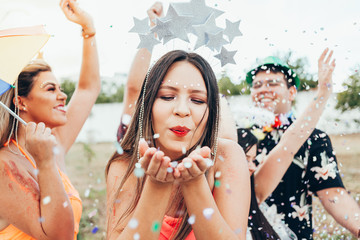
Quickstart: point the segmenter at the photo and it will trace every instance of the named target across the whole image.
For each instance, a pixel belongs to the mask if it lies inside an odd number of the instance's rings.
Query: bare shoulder
[[[240,145],[239,145],[235,142],[231,140],[222,138],[219,138],[218,144],[217,157],[216,161],[215,162],[215,168],[232,167],[239,167],[243,168],[245,165],[247,168],[247,164],[245,154],[243,150]]]

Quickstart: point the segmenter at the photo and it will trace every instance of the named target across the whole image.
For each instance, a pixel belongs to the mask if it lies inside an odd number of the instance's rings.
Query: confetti
[[[42,201],[44,205],[46,205],[50,203],[51,201],[51,197],[50,196],[46,196],[45,199],[44,197]]]
[[[212,208],[206,208],[203,210],[203,214],[205,218],[209,220],[212,216],[214,212],[214,209]]]
[[[84,195],[87,199],[88,198],[90,194],[90,189],[89,188],[85,190]]]
[[[192,163],[190,162],[185,162],[184,165],[184,167],[188,169],[192,167]]]
[[[152,224],[152,228],[151,228],[153,232],[159,232],[161,227],[160,222],[156,221]]]
[[[88,216],[90,218],[91,218],[96,215],[97,211],[97,209],[95,209],[89,213]]]
[[[195,223],[195,219],[196,219],[195,215],[192,214],[188,219],[188,223],[191,225]]]
[[[182,153],[185,154],[186,154],[186,148],[184,147],[182,147]]]
[[[157,133],[153,135],[153,138],[156,139],[160,137],[160,134]]]
[[[221,184],[220,180],[215,180],[214,185],[216,187],[220,187]]]
[[[221,176],[221,171],[217,171],[215,174],[215,178],[220,178]]]
[[[135,168],[134,171],[135,176],[138,178],[140,178],[144,176],[145,172],[143,168]]]
[[[178,164],[178,162],[177,161],[173,161],[170,163],[171,167],[176,168]]]
[[[92,231],[92,234],[94,234],[98,232],[99,228],[96,226],[92,229],[91,233]]]
[[[134,229],[138,227],[138,221],[136,219],[132,218],[129,222],[128,224],[131,229]]]
[[[122,155],[124,153],[123,149],[118,141],[115,141],[114,144],[116,148],[117,153],[120,155]]]
[[[134,240],[139,240],[140,238],[140,234],[139,233],[135,233],[133,237]]]
[[[69,205],[68,201],[65,201],[63,204],[64,209],[65,208]]]
[[[167,170],[168,173],[172,173],[173,172],[173,168],[172,167],[168,167]]]
[[[39,217],[38,220],[40,223],[41,223],[45,221],[45,218],[43,217]]]

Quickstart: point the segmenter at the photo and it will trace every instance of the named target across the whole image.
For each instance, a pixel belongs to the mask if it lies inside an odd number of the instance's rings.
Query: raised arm
[[[140,93],[141,87],[146,75],[149,68],[151,57],[151,53],[145,48],[140,48],[137,52],[131,66],[128,77],[124,97],[123,106],[124,106],[123,110],[123,114],[128,114],[126,115],[132,116],[135,110],[136,101]],[[163,13],[163,5],[159,2],[155,2],[150,8],[147,12],[150,20],[150,27],[155,25],[154,21],[156,17],[161,17]]]
[[[92,20],[91,16],[80,8],[75,0],[63,0],[59,3],[61,8],[68,20],[80,25],[82,27],[83,45],[83,50],[82,63],[79,81],[72,97],[68,105],[67,112],[67,123],[63,126],[55,130],[55,133],[58,138],[59,143],[64,147],[65,152],[67,152],[76,139],[96,100],[100,91],[101,86],[100,79],[98,55],[97,50],[95,36],[96,31]]]
[[[328,54],[329,49],[325,49],[319,59],[318,64],[318,90],[315,98],[311,101],[302,114],[285,132],[281,138],[280,142],[270,152],[265,159],[260,165],[258,169],[255,173],[255,181],[256,185],[255,190],[258,202],[264,201],[268,196],[277,186],[290,165],[294,156],[309,137],[315,128],[321,116],[326,105],[326,103],[332,92],[332,74],[335,67],[335,60],[331,61],[332,51]]]
[[[30,121],[26,127],[26,136],[25,145],[26,149],[31,155],[36,162],[37,170],[37,174],[31,173],[25,166],[28,164],[30,168],[33,168],[27,160],[22,157],[14,159],[15,154],[9,155],[2,151],[0,157],[0,215],[1,219],[14,226],[35,239],[43,240],[60,239],[68,240],[74,238],[74,220],[72,208],[68,197],[60,177],[56,163],[56,157],[60,157],[53,154],[53,148],[56,144],[54,136],[51,135],[51,130],[45,127],[44,123],[36,124]]]
[[[328,188],[323,190],[317,191],[317,194],[327,212],[331,214],[338,223],[350,231],[355,237],[360,238],[360,208],[358,204],[349,194],[344,188]]]

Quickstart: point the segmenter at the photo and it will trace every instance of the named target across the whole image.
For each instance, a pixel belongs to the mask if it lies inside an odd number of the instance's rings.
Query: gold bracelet
[[[85,39],[91,38],[91,37],[95,36],[96,32],[97,31],[93,31],[89,33],[86,33],[83,28],[82,31],[82,37]]]

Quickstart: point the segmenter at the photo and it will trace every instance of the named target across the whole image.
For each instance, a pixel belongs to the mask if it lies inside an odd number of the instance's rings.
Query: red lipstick
[[[183,137],[187,135],[190,130],[191,129],[186,128],[188,127],[181,126],[177,126],[169,129],[175,134],[175,135],[179,137]]]

